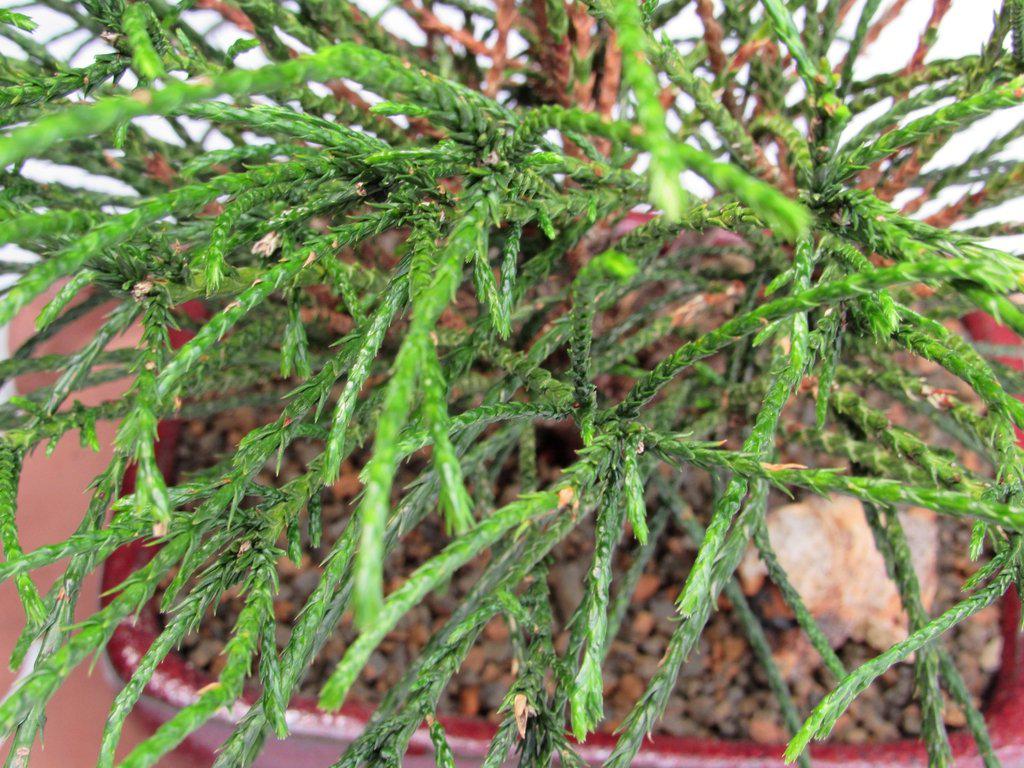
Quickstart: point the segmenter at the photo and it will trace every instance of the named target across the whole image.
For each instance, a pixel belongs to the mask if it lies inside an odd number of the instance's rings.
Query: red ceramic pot
[[[320,711],[313,700],[296,696],[286,714],[292,735],[284,741],[269,739],[257,767],[322,768],[333,763],[347,744],[362,731],[371,710],[352,704],[333,714]],[[993,742],[1004,766],[1024,766],[1024,646],[1019,632],[1020,604],[1014,593],[1003,601],[1002,623],[1004,644],[1001,668],[985,713]],[[687,739],[659,736],[648,741],[633,764],[637,768],[756,768],[781,766],[782,745],[764,745],[745,742]],[[212,679],[192,667],[179,654],[172,654],[159,666],[136,709],[155,725],[167,720],[179,708],[190,703]],[[811,747],[815,765],[855,767],[865,766],[926,766],[924,746],[915,740],[863,745],[828,744]],[[122,681],[130,676],[158,631],[157,607],[153,605],[135,621],[118,626],[107,648],[112,671]],[[443,718],[451,746],[464,766],[478,765],[496,729],[483,719]],[[245,709],[243,704],[221,714],[190,737],[188,744],[198,758],[207,762]],[[107,562],[103,575],[103,592],[113,589],[151,556],[153,550],[138,542],[118,550]],[[976,339],[1005,344],[1021,344],[1017,336],[980,312],[964,318],[966,327]],[[175,447],[180,429],[176,422],[162,424],[157,452],[162,471],[173,479]],[[405,765],[412,767],[432,765],[429,735],[424,727],[413,736]],[[950,738],[957,766],[981,765],[969,735],[962,730]],[[588,761],[599,764],[614,747],[614,738],[600,734],[592,736],[579,750]],[[132,474],[125,481],[126,493],[134,486]],[[249,693],[244,702],[251,703],[255,696]],[[1022,367],[1015,358],[1008,363]]]

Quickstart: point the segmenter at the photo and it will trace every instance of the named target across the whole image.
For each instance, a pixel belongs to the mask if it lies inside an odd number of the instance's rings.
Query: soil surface
[[[682,670],[656,734],[775,743],[788,739],[775,698],[728,601],[722,598],[697,647]],[[695,548],[678,523],[671,520],[638,585],[604,667],[606,718],[601,729],[611,732],[622,721],[654,673],[675,625],[674,602],[691,566]],[[487,562],[484,557],[459,571],[446,591],[433,594],[410,612],[374,653],[349,699],[374,704],[389,689],[475,583]],[[489,623],[441,698],[437,712],[501,721],[497,711],[513,678],[513,654],[509,627],[499,618]],[[832,740],[857,743],[919,736],[921,716],[914,698],[914,664],[906,662],[891,669],[855,701],[833,731]],[[750,598],[802,716],[834,685],[771,582]],[[357,478],[361,459],[346,462],[340,481],[323,493],[323,547],[306,547],[301,566],[280,560],[281,588],[276,602],[278,644],[287,643],[294,618],[319,580],[319,562],[346,524],[360,486]],[[1000,662],[999,610],[993,605],[943,638],[977,704],[983,705]],[[261,418],[245,409],[186,424],[178,451],[179,470],[186,473],[209,466],[216,457],[230,451]],[[592,528],[584,522],[553,552],[549,581],[556,609],[555,620],[562,626],[580,599],[591,553]],[[956,601],[963,580],[978,567],[967,558],[969,523],[939,517],[939,582],[932,615]],[[195,665],[215,675],[223,662],[221,651],[243,601],[231,594],[184,644],[185,655]],[[388,562],[389,590],[448,541],[439,520],[434,515],[408,534]],[[300,693],[313,697],[356,634],[347,615],[308,673]],[[298,475],[320,447],[296,442],[285,455],[279,478],[268,465],[259,481],[276,485]],[[538,429],[542,481],[545,465],[567,464],[560,452],[571,454],[571,439],[556,429]],[[685,492],[698,517],[705,517],[711,484],[697,472]],[[878,654],[866,645],[848,641],[837,652],[849,669]],[[950,730],[964,726],[964,713],[948,701],[944,718]],[[629,566],[631,545],[619,549],[616,566],[620,575]],[[568,634],[560,629],[555,636],[558,649],[564,649]]]

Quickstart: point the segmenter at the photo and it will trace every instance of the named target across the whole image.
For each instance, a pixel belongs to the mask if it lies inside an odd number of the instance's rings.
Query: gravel
[[[722,598],[691,658],[685,664],[655,734],[775,743],[787,740],[779,709],[728,601]],[[693,561],[693,546],[678,526],[669,525],[638,584],[618,636],[612,641],[605,667],[605,719],[600,728],[610,733],[623,720],[658,666],[675,623],[674,601]],[[428,596],[383,641],[349,696],[372,705],[392,686],[477,580],[486,564],[486,556],[459,571],[445,590]],[[500,721],[498,709],[513,679],[513,654],[509,628],[500,618],[489,623],[439,701],[438,712]],[[914,699],[913,663],[893,667],[855,701],[833,731],[831,740],[858,743],[919,736],[922,718]],[[749,600],[765,629],[775,657],[801,714],[806,714],[834,683],[769,581]],[[286,644],[296,615],[317,583],[321,558],[344,527],[359,485],[355,477],[362,463],[360,458],[345,463],[341,480],[324,492],[324,547],[307,549],[299,566],[283,559],[280,564],[281,585],[276,604],[278,645]],[[1001,650],[998,609],[992,606],[950,633],[945,640],[976,703],[982,706],[998,670]],[[585,521],[555,550],[548,578],[555,604],[556,648],[564,648],[568,638],[562,626],[579,601],[590,557],[592,529]],[[179,449],[179,466],[185,472],[201,468],[236,442],[258,417],[246,410],[186,424]],[[966,559],[969,526],[942,516],[939,526],[939,581],[933,613],[956,601],[963,580],[978,566]],[[230,593],[182,648],[190,662],[214,675],[224,659],[220,653],[243,601]],[[438,518],[432,516],[407,535],[388,563],[389,590],[448,541]],[[313,697],[356,634],[347,614],[302,681],[300,694]],[[279,483],[299,474],[317,447],[299,443],[286,453],[280,478],[275,481],[269,466],[260,481]],[[848,641],[836,650],[849,669],[866,661],[877,653],[862,643]],[[696,473],[685,493],[699,515],[707,505],[709,482]],[[950,729],[964,726],[964,714],[950,702],[944,716]],[[615,557],[618,574],[629,566],[628,546]],[[549,441],[559,440],[557,431],[540,434]]]

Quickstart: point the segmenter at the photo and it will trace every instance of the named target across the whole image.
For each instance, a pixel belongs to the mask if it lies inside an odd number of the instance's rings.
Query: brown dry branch
[[[502,85],[508,61],[508,36],[519,15],[517,9],[515,0],[496,0],[495,13],[495,25],[496,37],[492,51],[492,67],[487,71],[484,90],[485,94],[492,98],[496,96]]]
[[[729,60],[722,47],[724,36],[723,28],[716,18],[713,0],[697,0],[697,13],[703,26],[704,34],[704,40],[708,50],[708,62],[716,77],[723,77],[729,70]],[[737,115],[737,106],[734,96],[725,82],[722,97],[723,105],[735,116]]]
[[[933,44],[942,20],[951,8],[952,0],[934,0],[931,14],[925,29],[920,35],[918,45],[905,70],[907,74],[911,73],[923,67],[924,61]]]

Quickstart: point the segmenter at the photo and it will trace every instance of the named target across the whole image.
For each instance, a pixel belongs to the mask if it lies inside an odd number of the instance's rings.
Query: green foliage
[[[0,366],[2,378],[49,372],[53,381],[0,405],[0,580],[11,580],[25,612],[12,664],[31,658],[22,681],[0,704],[0,739],[10,734],[10,762],[23,761],[42,731],[48,703],[67,677],[162,590],[163,629],[113,702],[96,763],[112,768],[124,722],[158,667],[229,590],[244,596],[217,681],[121,760],[134,768],[153,765],[258,680],[260,693],[218,753],[217,768],[253,765],[266,738],[288,736],[287,706],[303,675],[348,611],[360,630],[318,694],[323,709],[339,708],[376,648],[405,615],[472,560],[486,560],[482,577],[403,673],[337,766],[397,764],[417,729],[426,727],[439,767],[457,760],[435,715],[440,697],[490,620],[508,624],[517,662],[485,766],[581,764],[576,748],[604,718],[602,668],[639,578],[666,530],[682,531],[697,548],[664,659],[621,727],[606,766],[628,767],[659,718],[722,593],[730,601],[793,736],[786,757],[808,765],[807,743],[825,737],[856,695],[895,664],[912,657],[929,762],[939,767],[955,760],[942,720],[943,690],[960,706],[986,768],[1000,758],[941,636],[1024,581],[1024,456],[1014,430],[1024,428],[1019,376],[950,328],[947,319],[980,308],[1022,333],[1022,261],[986,238],[1024,232],[1021,222],[998,220],[999,206],[1024,196],[1024,166],[1009,153],[1024,123],[1007,124],[993,140],[953,163],[945,149],[977,121],[1006,112],[1024,99],[1024,2],[1006,0],[978,55],[934,61],[935,24],[922,31],[905,68],[860,78],[862,55],[892,17],[874,0],[853,7],[849,40],[836,33],[849,3],[727,0],[702,36],[669,36],[691,4],[621,0],[400,4],[428,41],[406,40],[348,0],[210,3],[236,41],[223,49],[201,30],[191,2],[42,2],[85,42],[105,41],[101,53],[57,58],[27,5],[0,11],[0,242],[39,257],[1,262],[17,279],[0,292],[0,324],[30,311],[36,332]],[[910,637],[855,670],[845,668],[774,554],[764,520],[772,490],[859,497],[910,622]],[[19,536],[18,486],[24,458],[77,432],[83,445],[98,450],[97,422],[118,422],[110,464],[89,489],[89,511],[67,539],[26,551]],[[833,678],[834,688],[811,712],[799,712],[733,572],[752,547]],[[937,617],[925,612],[896,507],[915,504],[974,523],[970,557],[989,556],[956,604]],[[242,405],[271,413],[209,471],[173,480],[161,474],[156,441],[161,420],[218,414]],[[302,530],[329,554],[283,650],[276,647],[274,609],[279,559],[301,559]],[[546,574],[560,544],[582,523],[593,533],[582,597],[566,627],[557,626]],[[82,583],[119,546],[140,540],[156,545],[154,558],[125,581],[102,609],[75,612]],[[431,514],[441,517],[447,542],[389,593],[384,564],[403,538]],[[322,495],[354,462],[363,466],[356,508],[339,533],[322,521]],[[968,470],[930,437],[892,423],[885,404],[898,403],[989,463],[992,471]],[[269,487],[257,478],[298,440],[317,448],[298,474]],[[560,467],[545,466],[542,423],[578,434],[582,447]],[[709,510],[687,510],[679,490],[684,468],[717,478]],[[66,175],[41,184],[26,162],[36,157],[118,184],[103,193]],[[100,329],[69,353],[46,352],[46,344],[103,306]],[[922,360],[963,382],[957,393],[939,393],[917,374]],[[124,396],[85,406],[82,390],[123,380]],[[788,442],[822,458],[820,467],[776,463]],[[65,570],[52,591],[41,595],[32,574],[60,563]],[[128,465],[135,465],[135,492],[115,500]],[[142,329],[137,347],[111,349],[131,329]],[[690,192],[685,174],[697,174],[711,191]],[[955,202],[926,207],[942,191]]]

